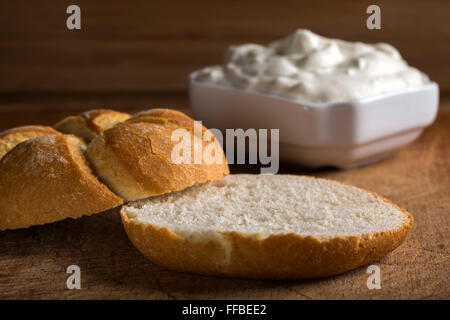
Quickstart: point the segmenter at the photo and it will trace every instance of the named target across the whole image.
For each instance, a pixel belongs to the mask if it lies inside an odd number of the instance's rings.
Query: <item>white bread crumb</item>
[[[123,210],[129,218],[141,223],[165,227],[182,236],[194,237],[197,235],[220,231],[236,231],[247,234],[259,234],[264,236],[293,233],[320,238],[329,238],[352,235],[361,236],[371,233],[395,229],[406,221],[407,217],[401,210],[370,193],[361,189],[324,179],[316,179],[304,176],[282,175],[231,175],[220,180],[199,185],[177,192],[131,203]]]

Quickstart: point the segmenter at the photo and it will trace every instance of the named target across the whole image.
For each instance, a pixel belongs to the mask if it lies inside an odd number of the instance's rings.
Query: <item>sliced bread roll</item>
[[[126,200],[130,201],[180,190],[198,183],[217,180],[229,174],[229,169],[221,146],[208,131],[204,138],[199,135],[195,135],[193,129],[194,121],[182,113],[174,111],[175,112],[163,112],[157,116],[137,116],[124,123],[103,132],[88,145],[87,156],[97,175],[117,194]],[[180,163],[173,161],[172,157],[174,149],[180,142],[171,135],[178,129],[187,129],[186,133],[190,142],[190,154],[188,161]],[[209,163],[201,156],[207,150],[214,150],[213,154],[221,161]],[[199,158],[195,159],[194,145],[201,146],[202,150]],[[183,123],[171,121],[174,117],[182,119]]]
[[[33,138],[45,135],[54,135],[61,134],[53,129],[53,128],[45,126],[29,125],[31,126],[23,126],[10,129],[0,133],[0,159],[18,144],[27,140]]]
[[[220,180],[189,188],[182,191],[132,203],[122,207],[121,214],[124,227],[133,244],[148,258],[155,263],[170,269],[201,274],[266,279],[299,279],[329,276],[341,273],[375,261],[392,251],[404,241],[412,225],[412,216],[387,200],[373,193],[351,186],[328,180],[301,176],[285,175],[231,175]]]
[[[85,140],[83,141],[89,142],[101,132],[113,127],[113,126],[130,118],[129,114],[107,109],[94,109],[75,116],[70,116],[57,123],[55,126],[56,130],[68,134],[73,134]]]
[[[73,135],[46,135],[22,142],[4,156],[0,163],[0,230],[24,228],[34,225],[48,223],[68,218],[75,218],[100,212],[118,206],[123,203],[122,199],[114,194],[93,175],[82,153],[86,147],[82,141]]]

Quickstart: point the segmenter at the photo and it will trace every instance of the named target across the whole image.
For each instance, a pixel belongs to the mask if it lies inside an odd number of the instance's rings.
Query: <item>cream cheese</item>
[[[196,80],[202,82],[228,86],[256,92],[268,93],[299,101],[316,102],[336,102],[368,97],[413,86],[429,83],[428,77],[417,69],[409,66],[394,47],[386,43],[370,44],[331,39],[320,36],[308,30],[299,29],[287,37],[266,46],[255,44],[247,44],[229,47],[223,65],[204,68],[198,73]]]

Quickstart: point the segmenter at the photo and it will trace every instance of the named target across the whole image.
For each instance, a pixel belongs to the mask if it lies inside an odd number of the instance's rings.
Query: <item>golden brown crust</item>
[[[202,125],[201,128],[202,130],[198,132],[194,130],[194,120],[185,114],[179,111],[170,109],[160,108],[154,108],[134,114],[131,118],[126,121],[128,123],[137,123],[142,122],[147,123],[151,123],[171,128],[183,128],[188,130],[202,138],[206,132],[208,141],[215,141],[215,137],[206,127]]]
[[[342,273],[377,260],[398,247],[405,239],[412,225],[413,219],[409,213],[401,209],[405,216],[405,223],[393,230],[369,234],[362,237],[358,236],[348,236],[326,239],[321,239],[310,236],[302,236],[294,233],[274,235],[267,237],[260,235],[248,235],[237,232],[218,232],[200,240],[198,237],[185,238],[176,234],[166,227],[140,223],[126,215],[126,208],[122,208],[121,214],[124,227],[128,236],[137,249],[149,259],[155,263],[173,270],[210,275],[263,279],[301,279],[323,277]],[[390,204],[388,200],[376,195]]]
[[[194,153],[191,149],[191,164],[177,164],[172,161],[172,151],[179,142],[171,139],[173,131],[185,125],[187,116],[178,112],[168,112],[173,116],[181,117],[184,124],[168,126],[153,122],[152,117],[148,122],[138,115],[127,122],[105,131],[91,142],[88,148],[87,155],[96,172],[111,189],[127,200],[135,200],[183,189],[197,183],[216,180],[228,174],[229,170],[223,150],[214,138],[204,142],[200,137],[193,134],[188,128],[187,132],[190,136],[192,150],[194,145],[202,145],[204,150],[210,143],[214,143],[221,159],[222,164],[207,164],[200,159],[201,163],[195,164],[194,159]],[[161,118],[164,122],[164,112]]]
[[[154,108],[134,114],[131,118],[125,122],[131,123],[144,122],[158,124],[168,127],[182,128],[186,128],[193,129],[194,125],[194,120],[189,117],[183,113],[179,111],[170,109]]]
[[[114,126],[130,118],[129,114],[106,109],[94,109],[75,116],[70,116],[57,123],[54,127],[59,131],[69,134],[73,134],[83,139],[87,142],[91,141],[97,134]]]
[[[117,206],[123,203],[122,199],[113,194],[107,187],[99,182],[91,172],[87,163],[84,158],[80,149],[85,147],[82,141],[71,135],[47,135],[23,142],[10,151],[0,162],[0,230],[23,228],[56,221],[70,217],[75,218],[104,211]]]
[[[51,127],[34,125],[24,126],[14,128],[4,131],[0,133],[0,159],[18,144],[27,140],[30,139],[45,135],[55,135],[60,134]]]

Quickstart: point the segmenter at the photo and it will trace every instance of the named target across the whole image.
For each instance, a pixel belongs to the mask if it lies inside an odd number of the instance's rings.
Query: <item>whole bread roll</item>
[[[57,124],[56,128],[63,132],[71,132],[79,137],[61,134],[51,128],[34,126],[12,129],[0,136],[0,142],[5,144],[4,151],[5,155],[0,163],[0,230],[22,228],[64,219],[68,217],[75,218],[107,210],[123,203],[123,200],[135,200],[183,189],[197,183],[216,180],[228,174],[229,170],[223,150],[212,134],[204,126],[197,130],[194,120],[180,112],[166,109],[153,109],[136,115],[126,123],[130,115],[110,110],[93,110],[77,116],[67,118]],[[191,163],[172,163],[172,151],[178,142],[172,140],[172,135],[176,129],[184,129],[183,134],[191,144]],[[200,153],[200,163],[196,162],[196,145],[214,152],[215,159],[220,159],[219,163],[205,161]],[[91,142],[88,147],[80,138]]]
[[[67,134],[73,134],[83,139],[87,142],[90,142],[97,134],[114,126],[119,123],[124,121],[131,117],[129,114],[107,109],[94,109],[75,116],[69,116],[56,124],[54,129]]]
[[[23,142],[7,153],[0,162],[0,230],[24,228],[34,225],[48,223],[68,218],[75,218],[104,211],[117,206],[123,203],[122,199],[114,194],[93,175],[82,153],[82,149],[86,147],[80,139],[71,135],[63,135],[54,134],[39,137]]]
[[[31,126],[23,126],[10,129],[0,133],[0,159],[18,144],[29,139],[45,135],[56,135],[61,134],[53,129],[53,128],[45,126],[29,125]]]
[[[206,131],[203,138],[199,135],[194,135],[194,121],[180,112],[157,109],[138,114],[126,122],[103,132],[94,139],[88,147],[87,156],[98,176],[116,193],[128,201],[140,199],[183,189],[198,183],[217,180],[229,174],[229,170],[223,150],[212,134]],[[191,149],[195,145],[202,146],[202,150],[216,150],[212,153],[221,161],[209,162],[202,159],[195,161],[195,153],[192,149],[189,163],[177,163],[172,160],[172,152],[178,142],[172,140],[173,131],[181,128],[186,130],[191,141]]]

